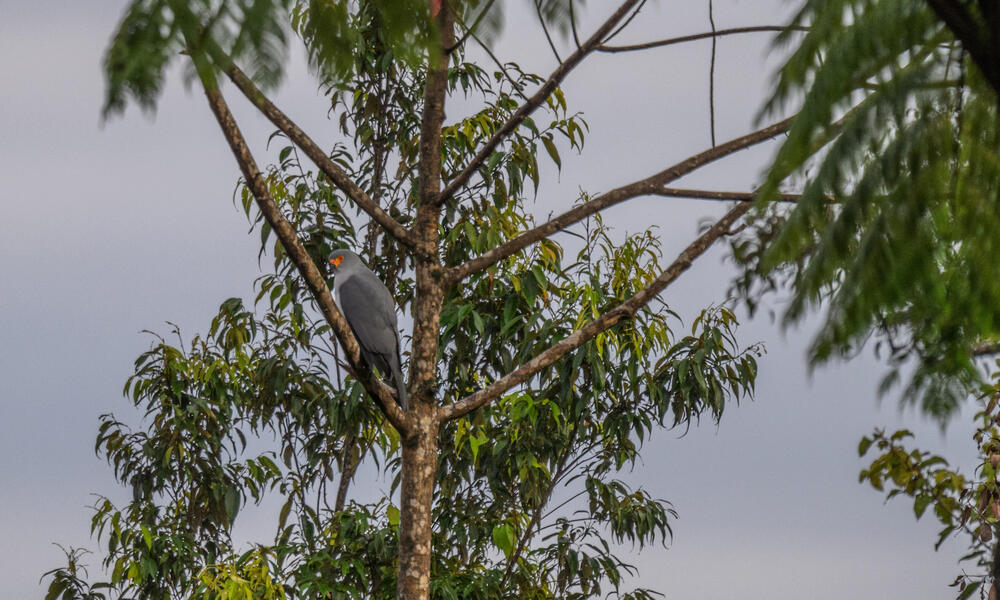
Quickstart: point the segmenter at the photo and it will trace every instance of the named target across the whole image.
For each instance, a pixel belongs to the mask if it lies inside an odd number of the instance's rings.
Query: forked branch
[[[312,260],[299,238],[292,224],[284,217],[270,193],[268,187],[230,110],[218,87],[211,82],[202,81],[206,97],[261,212],[280,240],[285,251],[295,265],[318,304],[324,317],[335,333],[355,373],[367,391],[376,401],[387,418],[403,434],[410,429],[405,415],[395,402],[393,390],[379,380],[372,371],[360,358],[360,349],[357,341],[345,319],[336,306],[323,276]]]
[[[752,202],[740,202],[732,208],[710,228],[693,241],[662,274],[649,285],[618,306],[605,313],[533,358],[499,380],[451,405],[441,407],[438,414],[442,422],[458,418],[488,404],[513,387],[526,381],[541,370],[557,361],[571,351],[593,339],[596,335],[612,327],[624,319],[630,318],[688,269],[696,258],[700,256],[718,239],[725,236],[733,224],[742,217],[751,206]]]
[[[339,166],[300,128],[267,98],[259,88],[235,65],[231,64],[226,71],[228,76],[254,106],[261,112],[311,159],[324,174],[361,209],[365,212],[388,233],[412,250],[417,245],[411,232],[388,214]]]
[[[447,185],[438,196],[437,204],[444,203],[458,192],[504,140],[554,92],[567,75],[591,53],[599,47],[608,33],[621,21],[640,0],[626,0],[595,32],[552,73],[539,90],[520,106],[496,131],[472,159]]]
[[[672,193],[666,186],[677,179],[707,164],[770,139],[787,131],[793,118],[789,118],[770,126],[717,146],[695,155],[645,179],[614,189],[568,211],[479,256],[449,270],[448,276],[451,281],[458,281],[474,273],[481,271],[535,243],[587,218],[595,213],[633,198],[652,195],[683,195]]]

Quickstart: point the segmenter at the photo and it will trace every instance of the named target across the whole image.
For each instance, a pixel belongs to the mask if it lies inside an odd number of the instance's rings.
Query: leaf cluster
[[[1000,335],[999,248],[993,232],[1000,223],[1000,212],[995,210],[1000,184],[995,96],[946,28],[921,0],[819,0],[806,2],[791,24],[808,28],[781,70],[768,112],[798,101],[802,105],[760,190],[762,206],[755,235],[745,236],[736,249],[749,270],[738,286],[750,296],[790,284],[793,295],[784,316],[786,323],[799,321],[814,307],[826,308],[825,320],[809,352],[812,364],[858,352],[875,333],[893,365],[882,386],[884,392],[899,380],[903,363],[916,365],[903,397],[917,401],[926,413],[945,420],[980,378],[972,353],[973,344]],[[801,185],[801,196],[790,210],[776,204],[780,190],[788,185]],[[788,44],[797,33],[787,31],[778,40]]]
[[[958,536],[964,538],[969,550],[959,561],[973,563],[978,572],[962,571],[952,584],[960,600],[971,597],[979,590],[985,590],[999,577],[995,540],[1000,530],[1000,482],[997,477],[1000,466],[1000,417],[997,413],[1000,387],[998,378],[991,384],[980,391],[984,402],[975,418],[979,425],[972,436],[982,457],[972,477],[964,476],[958,469],[952,468],[944,457],[916,449],[906,448],[906,442],[914,436],[909,430],[901,430],[888,434],[880,429],[860,440],[858,454],[863,457],[874,451],[878,451],[870,464],[859,473],[859,480],[886,494],[886,500],[902,495],[912,499],[914,515],[919,520],[929,509],[941,526],[934,548],[938,549],[950,538]]]

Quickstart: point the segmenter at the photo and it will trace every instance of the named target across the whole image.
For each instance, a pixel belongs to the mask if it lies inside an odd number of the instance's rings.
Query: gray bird
[[[359,343],[362,357],[369,365],[376,368],[383,377],[390,376],[398,393],[398,403],[405,412],[408,407],[406,389],[401,367],[400,346],[395,305],[392,295],[383,283],[364,263],[359,256],[350,251],[341,249],[333,252],[328,260],[334,272],[333,297]]]

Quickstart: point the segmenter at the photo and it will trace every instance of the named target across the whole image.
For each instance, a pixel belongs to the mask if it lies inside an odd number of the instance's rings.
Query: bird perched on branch
[[[341,249],[332,252],[329,261],[334,273],[333,297],[358,341],[363,359],[368,365],[377,369],[382,377],[391,377],[398,394],[397,402],[404,411],[408,408],[406,388],[401,367],[400,346],[395,305],[392,295],[383,283],[364,263],[359,256],[350,251]]]

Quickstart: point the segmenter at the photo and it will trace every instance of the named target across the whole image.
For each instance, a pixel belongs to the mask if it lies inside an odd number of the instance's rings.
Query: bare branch
[[[569,14],[571,30],[575,45],[579,49],[581,45],[578,32],[576,25],[576,19],[573,7],[573,0],[570,0],[568,4],[569,6]]]
[[[254,106],[259,110],[303,151],[331,181],[388,233],[408,247],[415,248],[416,244],[410,232],[387,213],[340,167],[302,130],[271,102],[239,68],[232,63],[226,72],[228,76]]]
[[[512,86],[512,91],[518,95],[523,100],[528,100],[523,91],[523,85],[513,79],[506,67],[492,51],[477,35],[473,34],[472,37],[493,61],[503,75]]]
[[[466,26],[464,22],[456,12],[456,19],[466,30],[463,36],[457,41],[449,47],[444,50],[444,54],[450,54],[463,45],[468,38],[474,35],[474,31],[476,30],[483,19],[490,10],[495,2],[495,0],[489,0],[486,6],[482,9],[477,17],[470,26]]]
[[[380,381],[369,367],[361,360],[359,345],[348,324],[336,306],[323,276],[302,244],[292,224],[284,217],[270,193],[267,185],[229,108],[217,86],[203,80],[206,97],[261,212],[271,226],[317,302],[324,317],[334,331],[358,378],[392,424],[402,433],[408,432],[410,427],[406,416],[395,402],[395,391]]]
[[[773,125],[717,146],[689,158],[645,179],[614,189],[562,214],[479,256],[449,270],[448,277],[453,281],[457,281],[489,267],[497,262],[602,210],[633,198],[649,195],[670,195],[681,196],[685,194],[669,192],[665,185],[711,162],[770,139],[787,131],[792,119],[788,118]],[[717,196],[717,199],[730,199]]]
[[[713,11],[713,0],[709,0],[708,5],[709,18],[712,36],[710,68],[709,77],[709,101],[710,123],[710,137],[712,146],[716,145],[715,101],[715,74],[717,51],[717,42],[718,38]]]
[[[491,402],[509,389],[526,381],[541,370],[554,363],[572,350],[588,342],[598,334],[612,327],[624,319],[632,318],[638,310],[648,303],[690,267],[694,260],[700,256],[718,239],[725,236],[732,225],[746,213],[753,204],[749,202],[739,202],[710,228],[693,241],[662,274],[649,285],[618,306],[607,312],[536,356],[496,382],[450,405],[442,407],[439,412],[441,422],[461,417]]]
[[[438,196],[437,204],[444,203],[466,184],[471,177],[507,137],[512,132],[550,96],[565,78],[583,59],[600,45],[603,38],[640,0],[626,0],[608,20],[603,23],[589,39],[563,62],[559,66],[549,77],[537,92],[518,108],[504,124],[500,126],[497,130],[465,167],[452,179]]]
[[[972,351],[973,356],[978,357],[988,356],[1000,354],[1000,342],[990,341],[992,342],[984,342],[973,346]]]
[[[647,0],[642,0],[629,17],[603,40],[602,45],[609,42],[623,32],[627,27],[639,14],[647,2]]]
[[[750,201],[755,199],[757,195],[756,192],[747,192],[715,191],[695,189],[665,188],[654,193],[658,196],[721,201]],[[775,201],[779,202],[788,203],[796,203],[800,198],[800,194],[780,194]]]
[[[997,59],[997,44],[994,38],[998,35],[994,30],[991,35],[990,27],[995,23],[987,23],[987,27],[981,26],[963,3],[952,0],[926,0],[926,2],[960,42],[984,75],[1000,99],[1000,66]]]
[[[538,18],[544,34],[552,51],[557,63],[562,64],[563,62],[557,50],[546,25],[545,20],[541,12],[540,0],[534,0],[536,12]]]
[[[729,35],[760,32],[779,32],[787,30],[808,31],[807,27],[793,26],[785,26],[764,25],[725,29],[671,38],[638,44],[617,46],[600,45],[596,50],[607,53],[617,53],[637,51],[711,38],[713,39]]]

